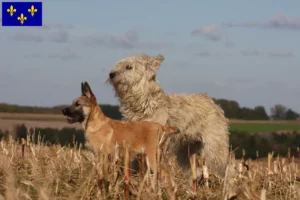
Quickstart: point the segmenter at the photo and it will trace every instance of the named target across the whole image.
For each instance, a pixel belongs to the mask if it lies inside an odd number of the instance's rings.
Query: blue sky
[[[84,80],[88,81],[98,98],[98,103],[118,104],[111,86],[105,84],[109,71],[119,59],[131,55],[142,53],[153,55],[161,54],[165,56],[165,60],[162,64],[157,77],[162,87],[169,93],[191,93],[206,92],[212,97],[236,100],[242,106],[253,107],[259,105],[264,105],[267,111],[275,104],[280,103],[299,112],[300,108],[300,77],[300,16],[299,12],[300,1],[296,0],[283,1],[275,0],[260,0],[244,1],[240,0],[220,1],[179,1],[175,0],[163,1],[120,1],[116,3],[112,1],[88,0],[44,0],[43,5],[43,19],[44,27],[0,27],[0,86],[1,90],[0,102],[28,105],[49,106],[71,103],[72,99],[80,95],[80,82]]]

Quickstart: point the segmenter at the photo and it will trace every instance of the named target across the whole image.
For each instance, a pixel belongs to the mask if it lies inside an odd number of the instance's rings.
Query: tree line
[[[289,108],[288,108],[281,104],[277,104],[273,106],[270,110],[270,117],[267,113],[264,107],[265,106],[257,106],[253,108],[244,107],[240,107],[240,105],[236,101],[224,99],[214,99],[214,100],[224,111],[226,117],[230,119],[252,120],[271,120],[269,119],[276,120],[295,120],[299,118],[300,114]]]
[[[288,108],[281,104],[277,104],[273,106],[270,110],[271,115],[269,116],[265,110],[264,106],[257,106],[253,108],[244,107],[240,107],[237,101],[232,100],[222,99],[213,99],[224,111],[226,117],[230,119],[253,120],[271,120],[269,119],[278,120],[295,120],[299,118],[300,114],[293,110]],[[24,106],[4,103],[0,103],[0,112],[19,113],[25,113],[48,114],[61,114],[61,109],[70,105],[62,105],[51,107]],[[111,105],[103,104],[104,105],[99,105],[105,114],[110,117],[114,119],[121,119],[121,114],[119,111],[119,106],[115,105]]]
[[[62,114],[61,110],[66,107],[71,106],[69,105],[62,105],[51,107],[46,107],[30,106],[26,106],[11,104],[4,103],[0,103],[0,112],[11,113],[24,113],[43,114]],[[99,105],[104,113],[105,114],[109,117],[113,118],[114,119],[121,119],[121,114],[119,111],[119,106],[111,105],[107,105],[103,104],[105,105]]]

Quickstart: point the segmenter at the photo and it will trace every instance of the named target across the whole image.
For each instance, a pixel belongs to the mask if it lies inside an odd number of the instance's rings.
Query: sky
[[[262,104],[268,112],[272,106],[279,103],[300,113],[300,23],[300,0],[241,0],[219,1],[215,0],[205,1],[196,0],[184,1],[180,0],[122,1],[80,0],[43,0],[43,27],[0,27],[0,102],[24,105],[41,106],[52,106],[71,103],[73,99],[79,96],[81,81],[88,81],[100,104],[118,104],[112,87],[105,83],[109,72],[118,60],[127,56],[144,53],[153,56],[161,54],[166,58],[157,73],[157,80],[167,93],[196,93],[205,92],[212,97],[236,100],[240,105],[253,108]]]

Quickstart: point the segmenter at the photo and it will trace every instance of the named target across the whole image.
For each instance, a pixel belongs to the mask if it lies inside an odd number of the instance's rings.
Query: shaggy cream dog
[[[179,165],[184,169],[189,169],[189,156],[193,154],[197,154],[201,153],[204,157],[211,173],[216,172],[223,177],[228,162],[229,150],[229,139],[228,122],[224,115],[223,110],[207,95],[203,93],[195,94],[176,94],[169,95],[165,93],[156,80],[156,73],[165,57],[160,55],[152,57],[145,55],[137,55],[125,58],[117,62],[116,65],[109,75],[109,83],[113,86],[117,96],[120,101],[120,110],[125,121],[147,120],[154,121],[166,125],[174,126],[180,129],[180,133],[172,138],[169,143],[169,152],[176,154]]]

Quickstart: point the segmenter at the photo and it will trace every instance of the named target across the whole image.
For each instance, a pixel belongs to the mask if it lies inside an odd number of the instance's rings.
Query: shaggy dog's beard
[[[131,94],[134,93],[134,88],[139,85],[141,85],[142,79],[139,80],[134,82],[131,82],[125,79],[125,80],[121,78],[116,79],[112,80],[109,77],[105,82],[113,86],[114,90],[115,90],[116,96],[121,97],[122,97],[128,93],[129,91]]]

